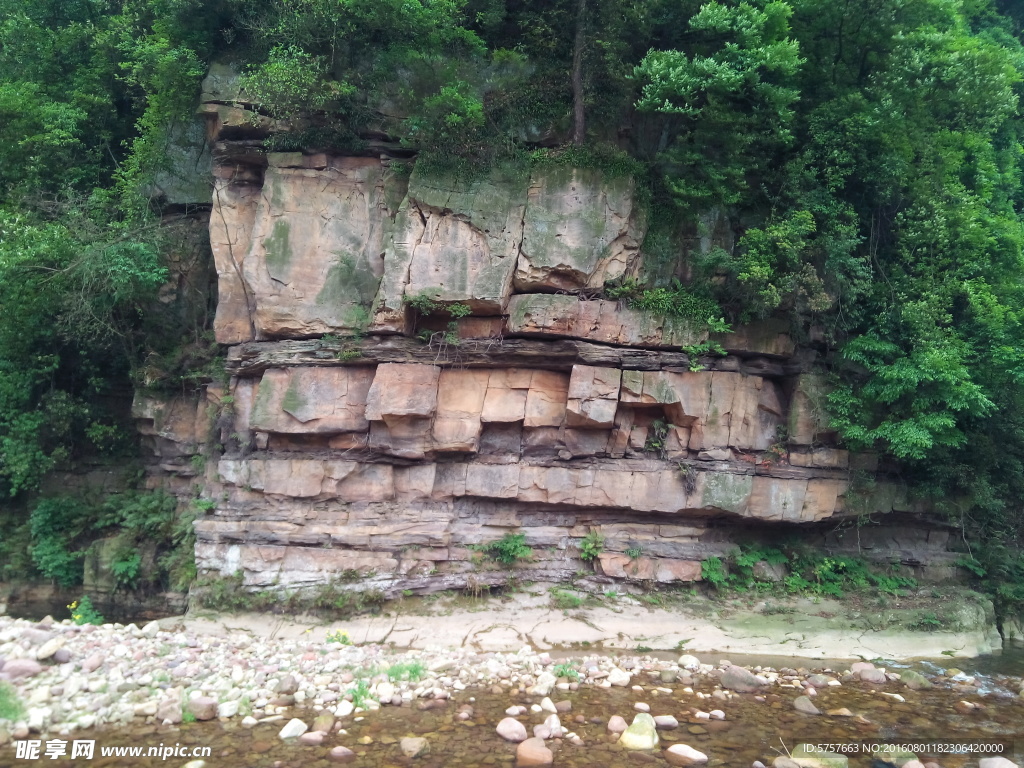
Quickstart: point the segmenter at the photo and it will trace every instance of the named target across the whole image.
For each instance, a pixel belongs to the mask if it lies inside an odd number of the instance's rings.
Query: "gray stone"
[[[741,667],[734,666],[730,666],[722,672],[720,679],[722,687],[739,692],[752,692],[757,690],[762,687],[763,683],[756,675]]]
[[[277,687],[277,693],[283,695],[294,695],[298,688],[298,684],[293,674],[286,674],[280,681]]]
[[[901,673],[901,681],[909,688],[913,690],[930,689],[933,685],[930,680],[920,673],[914,670],[907,670]]]
[[[821,714],[817,707],[813,704],[808,696],[799,696],[794,701],[794,707],[796,710],[805,714],[814,715]]]

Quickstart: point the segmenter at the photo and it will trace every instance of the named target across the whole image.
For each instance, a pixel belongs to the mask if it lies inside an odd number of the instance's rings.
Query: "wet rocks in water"
[[[279,738],[285,740],[297,738],[306,732],[309,729],[305,722],[297,718],[293,718],[283,727],[279,733]]]
[[[309,731],[298,736],[298,743],[307,746],[321,746],[326,737],[326,734],[319,731]]]
[[[663,755],[668,764],[674,766],[693,766],[706,764],[709,759],[707,755],[685,744],[674,744],[664,751]]]
[[[678,719],[670,715],[660,715],[654,717],[656,728],[663,730],[669,730],[677,728],[679,725]]]
[[[430,748],[427,739],[422,737],[405,737],[400,740],[400,748],[403,754],[409,758],[416,758],[429,753]]]
[[[868,670],[863,670],[857,674],[862,682],[865,682],[878,685],[885,684],[887,680],[885,673],[879,669],[872,669]]]
[[[506,717],[498,723],[496,730],[499,736],[508,741],[517,743],[527,740],[528,734],[525,725],[512,717]]]
[[[720,677],[720,682],[723,688],[739,692],[752,692],[757,690],[764,685],[763,680],[749,671],[743,668],[734,666],[729,666],[722,673]]]
[[[645,712],[636,715],[632,723],[622,734],[618,742],[623,748],[631,750],[647,750],[655,748],[659,744],[659,739],[654,718]]]
[[[912,690],[932,689],[932,683],[922,674],[914,670],[906,670],[901,675],[901,682]]]
[[[800,696],[795,699],[793,705],[796,710],[802,713],[810,715],[816,715],[820,714],[820,710],[812,703],[809,697],[805,696]]]
[[[680,668],[686,669],[691,671],[696,670],[700,667],[700,660],[690,654],[685,654],[680,656],[677,663]]]
[[[335,715],[327,710],[323,710],[315,717],[311,730],[326,733],[330,733],[334,726],[335,722]]]
[[[516,768],[544,768],[553,764],[553,753],[545,744],[543,739],[534,737],[527,739],[519,744],[516,751]]]
[[[550,698],[546,697],[541,701],[540,706],[541,710],[546,712],[553,713],[557,712],[555,705]]]

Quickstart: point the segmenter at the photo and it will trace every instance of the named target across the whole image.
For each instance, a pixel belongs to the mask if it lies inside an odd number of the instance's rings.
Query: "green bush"
[[[530,559],[533,550],[525,544],[525,534],[519,533],[514,534],[510,532],[506,534],[500,539],[482,546],[481,549],[491,557],[501,563],[511,565],[520,560]]]
[[[596,531],[590,531],[580,542],[580,558],[588,562],[597,559],[603,550],[604,546],[604,538]]]

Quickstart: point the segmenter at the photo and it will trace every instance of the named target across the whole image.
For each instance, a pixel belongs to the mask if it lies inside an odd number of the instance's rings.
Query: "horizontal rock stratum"
[[[484,171],[468,177],[424,170],[407,158],[302,152],[269,153],[249,139],[229,106],[211,95],[203,113],[212,138],[214,187],[209,229],[218,282],[215,336],[227,349],[227,385],[208,385],[204,397],[136,398],[135,414],[154,451],[153,482],[189,497],[200,463],[209,510],[197,520],[197,558],[201,572],[241,576],[248,587],[312,586],[344,578],[392,592],[503,584],[510,571],[481,556],[479,547],[520,532],[533,554],[514,566],[532,578],[556,581],[592,572],[597,580],[691,581],[701,579],[701,561],[732,551],[738,534],[781,525],[805,526],[859,514],[913,511],[900,488],[881,478],[850,490],[856,475],[871,478],[876,459],[844,451],[829,428],[827,382],[780,318],[710,335],[708,321],[647,313],[607,298],[606,285],[656,274],[643,246],[648,218],[631,179],[600,170],[554,165]],[[742,228],[721,211],[697,216],[715,225],[685,247],[732,249]],[[877,548],[882,558],[907,560],[901,532]],[[581,560],[580,544],[586,536],[603,542],[590,561]],[[937,555],[943,544],[939,536],[911,546]]]

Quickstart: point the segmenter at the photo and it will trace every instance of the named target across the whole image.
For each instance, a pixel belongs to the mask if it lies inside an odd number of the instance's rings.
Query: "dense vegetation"
[[[172,130],[190,119],[206,67],[214,58],[231,61],[242,72],[246,99],[264,114],[286,119],[313,114],[305,128],[272,138],[275,145],[359,150],[366,131],[388,134],[426,161],[459,158],[465,170],[496,163],[571,162],[637,174],[650,204],[649,263],[662,265],[638,284],[608,288],[645,306],[726,322],[787,315],[798,337],[815,342],[837,378],[830,400],[836,427],[848,446],[887,453],[958,522],[973,545],[967,562],[1009,601],[1023,601],[1024,375],[1021,95],[1024,73],[1023,14],[1015,0],[720,0],[0,0],[0,494],[13,499],[36,485],[47,470],[83,451],[118,451],[124,443],[114,416],[98,405],[123,388],[148,356],[200,338],[203,327],[156,331],[148,309],[167,272],[161,255],[170,247],[151,188]],[[680,244],[699,216],[714,209],[748,225],[733,253],[686,254]]]

